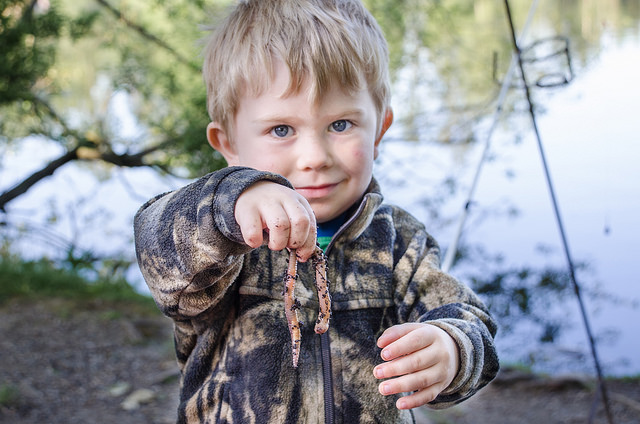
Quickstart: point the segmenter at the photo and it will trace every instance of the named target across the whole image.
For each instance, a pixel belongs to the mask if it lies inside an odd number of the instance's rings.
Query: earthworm
[[[315,270],[315,283],[318,296],[319,306],[319,311],[314,330],[317,334],[325,333],[329,327],[329,321],[331,313],[331,300],[328,288],[328,281],[326,273],[326,258],[322,250],[317,246],[311,261]]]
[[[284,277],[284,293],[285,313],[291,338],[292,346],[293,367],[297,369],[300,351],[301,337],[300,324],[297,311],[301,306],[300,302],[295,298],[294,288],[297,277],[297,258],[295,249],[290,250],[288,267]],[[311,259],[315,272],[315,283],[318,294],[319,305],[320,305],[318,316],[314,330],[318,334],[322,334],[328,330],[331,311],[331,301],[328,289],[328,282],[326,274],[326,258],[322,250],[318,246]]]
[[[297,368],[301,338],[300,327],[297,311],[300,307],[299,301],[295,298],[294,293],[295,283],[297,279],[297,261],[295,248],[290,250],[288,267],[284,277],[284,293],[285,313],[291,338],[292,345],[293,367]]]

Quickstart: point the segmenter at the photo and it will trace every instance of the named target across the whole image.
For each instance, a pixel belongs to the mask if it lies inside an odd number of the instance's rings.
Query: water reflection
[[[568,37],[572,69],[576,78],[568,87],[534,91],[534,100],[574,259],[582,265],[577,275],[584,289],[606,371],[611,374],[640,372],[639,346],[631,324],[640,318],[638,277],[631,275],[639,246],[635,217],[640,212],[637,163],[640,159],[638,109],[640,64],[635,63],[640,56],[639,1],[563,1],[540,3],[527,42],[560,35]],[[499,86],[492,80],[493,57],[497,57],[498,74],[507,68],[510,49],[503,2],[482,1],[459,4],[425,4],[420,12],[406,15],[394,34],[402,39],[391,39],[395,60],[394,108],[399,118],[384,146],[376,171],[389,201],[403,205],[420,217],[444,247],[449,244],[481,151],[481,146],[488,127]],[[575,300],[567,288],[555,292],[538,289],[536,297],[524,297],[522,290],[535,290],[549,273],[556,273],[555,282],[562,286],[566,265],[521,90],[511,90],[500,129],[492,139],[492,159],[483,171],[464,234],[462,250],[466,258],[451,271],[469,281],[495,283],[497,277],[510,290],[511,316],[505,316],[499,340],[504,359],[529,362],[536,368],[549,371],[593,371]],[[531,72],[567,74],[566,56],[558,55],[537,64]],[[529,4],[512,2],[517,26],[523,23]],[[530,54],[540,58],[554,48],[542,44]],[[537,311],[523,317],[524,303]],[[385,29],[391,25],[390,18],[381,23]],[[553,339],[554,344],[540,344]]]
[[[494,68],[498,74],[507,70],[512,50],[510,35],[503,2],[490,0],[478,1],[436,2],[429,1],[399,2],[384,0],[364,0],[380,23],[389,42],[393,73],[396,83],[394,94],[402,102],[396,102],[401,110],[399,117],[404,129],[401,139],[437,141],[446,144],[474,140],[478,132],[477,122],[491,110],[499,89],[494,77]],[[567,0],[550,2],[536,2],[533,30],[519,43],[524,47],[558,36],[569,39],[572,65],[577,74],[584,74],[605,48],[603,41],[606,35],[620,42],[629,35],[638,35],[638,23],[640,19],[640,2],[619,0]],[[511,7],[517,31],[523,27],[532,2],[512,1]],[[547,58],[538,70],[547,73],[566,73],[565,57]],[[551,43],[543,43],[533,53],[539,58],[548,54],[545,48],[558,49]],[[514,97],[506,112],[519,111],[517,102],[522,98]]]

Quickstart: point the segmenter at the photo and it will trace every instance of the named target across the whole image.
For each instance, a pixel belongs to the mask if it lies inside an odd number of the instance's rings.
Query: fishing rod
[[[460,216],[457,229],[452,242],[447,250],[441,267],[444,272],[448,272],[453,264],[457,251],[459,242],[469,211],[471,205],[471,201],[475,192],[483,165],[489,157],[491,138],[503,111],[503,105],[508,91],[511,85],[512,79],[517,66],[517,57],[515,53],[511,55],[511,60],[500,90],[497,101],[497,106],[493,118],[492,124],[488,131],[482,155],[477,167],[469,192],[466,203]],[[533,19],[539,0],[533,0],[531,5],[524,25],[520,35],[521,40],[526,35]]]
[[[509,24],[513,46],[517,57],[525,94],[529,109],[532,124],[543,166],[546,180],[554,211],[564,250],[569,269],[570,277],[575,294],[578,301],[584,325],[590,344],[592,357],[594,361],[597,374],[599,390],[604,404],[605,411],[609,424],[613,424],[612,414],[610,409],[608,395],[594,339],[585,306],[581,296],[580,287],[577,281],[575,273],[575,267],[569,250],[568,243],[553,186],[537,123],[536,115],[531,97],[531,93],[524,67],[521,48],[519,46],[515,31],[509,0],[504,1]],[[590,423],[593,420],[594,410],[591,410]]]

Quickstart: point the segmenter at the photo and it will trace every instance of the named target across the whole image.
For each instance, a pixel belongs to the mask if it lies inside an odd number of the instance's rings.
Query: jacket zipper
[[[324,402],[325,424],[334,424],[335,421],[334,416],[335,411],[334,404],[333,379],[332,376],[331,361],[330,344],[329,333],[328,331],[320,335],[321,348],[322,366],[324,390]]]
[[[320,335],[321,358],[322,362],[323,385],[324,389],[324,402],[325,424],[335,424],[335,409],[333,383],[331,353],[329,331],[327,331]],[[332,239],[326,249],[325,254],[328,256],[333,240]],[[335,236],[339,233],[339,229]]]
[[[330,339],[329,335],[329,331],[320,335],[322,366],[323,377],[324,395],[325,424],[335,424],[335,409],[333,383]],[[338,235],[344,231],[362,212],[363,206],[366,200],[363,200],[358,209],[351,218],[346,221],[338,230],[334,235],[326,249],[325,254],[327,257]]]

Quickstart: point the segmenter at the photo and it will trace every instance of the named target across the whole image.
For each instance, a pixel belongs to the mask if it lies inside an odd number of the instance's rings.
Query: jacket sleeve
[[[448,388],[443,391],[429,406],[438,409],[449,407],[468,398],[490,382],[496,375],[499,369],[499,364],[494,342],[497,326],[484,304],[470,288],[440,270],[439,248],[435,240],[424,231],[416,231],[407,245],[407,250],[398,263],[396,270],[405,275],[398,280],[405,282],[398,285],[397,299],[403,299],[398,306],[399,320],[403,322],[420,322],[435,325],[446,331],[455,341],[459,347],[460,367],[456,376]]]
[[[229,167],[207,175],[180,189],[157,196],[143,205],[134,217],[134,231],[137,260],[143,276],[158,306],[165,315],[175,319],[189,319],[208,309],[220,301],[241,270],[243,255],[252,249],[244,243],[234,212],[236,200],[244,190],[257,181],[268,180],[291,187],[287,180],[276,174],[266,173],[243,167]]]

